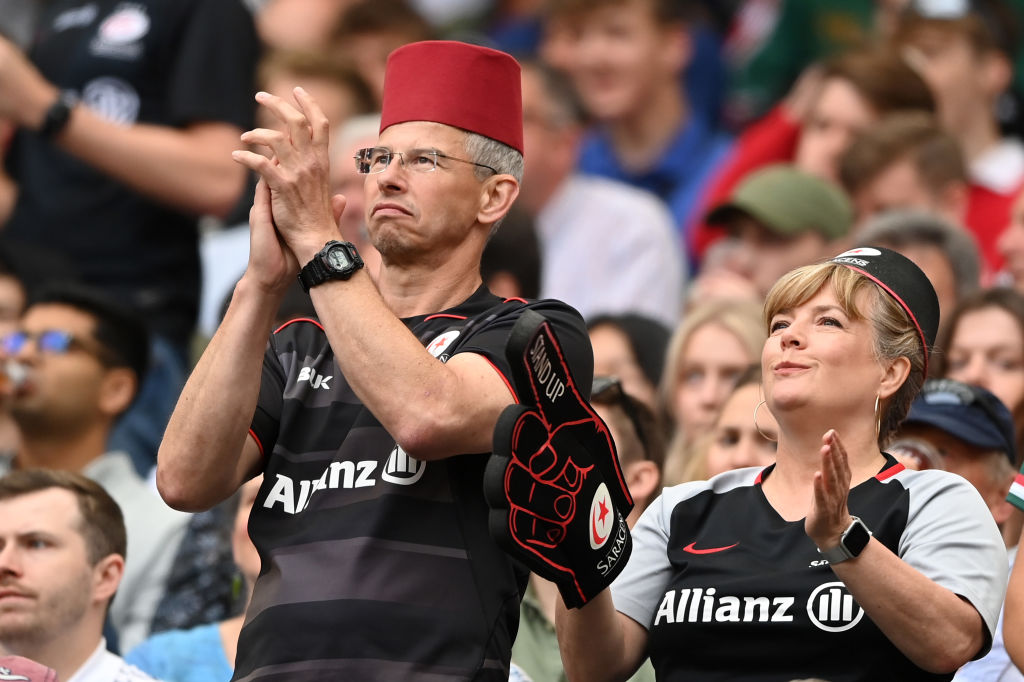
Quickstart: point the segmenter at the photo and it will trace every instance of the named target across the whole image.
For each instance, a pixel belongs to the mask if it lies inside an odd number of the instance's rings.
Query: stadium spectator
[[[527,575],[491,540],[482,486],[486,455],[491,447],[497,416],[514,400],[505,348],[513,324],[527,309],[545,316],[557,333],[575,377],[590,386],[592,361],[581,316],[561,302],[503,301],[483,289],[478,266],[485,242],[517,196],[522,159],[522,110],[519,66],[507,54],[458,42],[429,41],[403,46],[389,56],[379,142],[360,154],[369,233],[383,260],[375,283],[336,224],[345,198],[328,192],[328,124],[313,100],[297,88],[300,112],[282,98],[260,93],[257,100],[289,125],[289,135],[259,130],[243,134],[243,143],[269,146],[278,164],[259,154],[237,150],[235,158],[262,175],[251,214],[250,262],[217,332],[187,383],[161,445],[157,481],[162,494],[176,508],[198,509],[220,502],[258,472],[265,475],[248,527],[263,562],[238,645],[235,677],[256,680],[299,674],[308,679],[392,680],[441,675],[495,681],[508,679],[518,600]],[[278,302],[299,272],[316,309],[318,320],[293,320],[265,339]],[[323,566],[330,566],[331,581],[321,581]]]
[[[999,233],[1008,222],[1013,199],[1024,186],[1024,146],[1019,139],[1002,136],[995,104],[1013,80],[1012,58],[1017,48],[1014,16],[1001,0],[943,3],[932,0],[913,0],[901,20],[893,40],[922,72],[936,96],[939,118],[944,128],[957,139],[966,160],[970,187],[965,223],[977,238],[983,259],[992,273],[1003,266],[996,242]]]
[[[679,481],[684,451],[701,435],[710,429],[723,403],[746,368],[760,357],[765,338],[760,305],[752,301],[723,299],[705,302],[690,309],[671,337],[668,346],[662,382],[659,388],[659,402],[663,417],[672,434],[664,466],[665,480]]]
[[[148,343],[145,327],[137,318],[102,295],[74,285],[54,286],[36,293],[16,329],[3,338],[4,352],[27,368],[28,379],[8,398],[9,411],[21,434],[21,445],[14,456],[0,457],[0,477],[10,471],[44,467],[81,473],[102,485],[124,511],[130,559],[119,588],[119,598],[111,605],[110,618],[123,651],[142,640],[149,631],[151,619],[162,595],[176,550],[189,517],[167,507],[136,472],[127,453],[107,450],[108,436],[117,418],[127,410],[138,390],[139,377],[144,375]]]
[[[834,181],[838,180],[839,157],[855,135],[889,113],[902,110],[935,111],[935,100],[926,82],[903,58],[891,50],[872,48],[842,53],[830,58],[820,65],[810,67],[786,99],[759,121],[749,126],[738,139],[731,154],[710,184],[700,204],[707,209],[727,200],[737,185],[750,173],[763,166],[776,163],[792,163],[800,170]],[[708,247],[719,235],[704,224],[697,228],[690,250],[701,258]]]
[[[23,656],[55,670],[59,678],[71,682],[154,682],[152,678],[107,650],[103,634],[104,619],[121,582],[126,562],[126,531],[122,512],[115,501],[95,482],[77,473],[44,469],[17,471],[0,478],[0,582],[3,586],[4,604],[0,612],[0,654]],[[4,676],[10,680],[36,679],[20,676]],[[120,599],[131,598],[120,592]]]
[[[246,173],[229,158],[241,132],[252,125],[251,93],[258,46],[251,15],[239,0],[183,0],[179,2],[100,0],[84,5],[76,0],[48,2],[27,55],[0,39],[0,115],[19,126],[6,165],[19,190],[11,215],[0,215],[4,239],[32,244],[66,258],[73,271],[90,284],[140,311],[153,332],[152,363],[138,401],[113,434],[111,446],[130,451],[143,475],[152,467],[160,437],[184,379],[200,296],[198,215],[227,216],[243,193]]]
[[[585,318],[604,313],[631,313],[645,315],[672,327],[678,321],[686,276],[685,258],[672,217],[664,203],[654,195],[620,181],[580,173],[575,170],[582,132],[582,112],[569,84],[560,74],[541,64],[527,62],[522,71],[524,118],[524,179],[519,203],[534,216],[542,246],[542,297],[563,300],[579,310]]]
[[[1024,429],[1024,296],[1011,289],[994,288],[980,290],[962,300],[952,313],[937,344],[939,350],[936,354],[937,376],[950,378],[985,388],[996,395],[1012,412],[1017,431],[1017,456],[1021,458]]]
[[[943,332],[956,307],[963,299],[977,291],[980,285],[981,261],[975,240],[965,229],[937,215],[917,210],[894,210],[877,215],[858,229],[857,241],[874,246],[882,246],[898,252],[910,259],[925,272],[937,294],[941,313],[940,318],[939,337],[944,338]]]
[[[956,139],[941,128],[932,116],[924,112],[899,112],[884,117],[874,125],[860,132],[841,156],[839,162],[839,180],[853,202],[859,223],[887,210],[914,208],[935,213],[958,225],[963,225],[967,206],[967,173],[962,153]]]
[[[688,101],[682,76],[693,52],[687,4],[670,0],[555,0],[548,5],[548,18],[569,28],[568,73],[595,126],[583,139],[578,168],[583,172],[623,181],[654,193],[668,205],[679,229],[688,223],[707,179],[726,154],[732,141],[715,129],[715,123],[701,114],[701,105]]]
[[[738,185],[728,200],[714,207],[706,217],[706,223],[722,230],[726,236],[707,253],[701,272],[691,287],[690,296],[693,300],[705,301],[711,298],[743,297],[760,302],[780,275],[798,266],[812,263],[835,251],[835,247],[849,232],[853,223],[853,212],[848,198],[832,184],[791,165],[780,164],[763,168],[751,174]]]
[[[931,451],[926,457],[938,463],[938,467],[961,476],[975,487],[988,507],[1001,531],[1008,548],[1009,566],[1014,564],[1020,523],[1007,496],[1015,474],[1016,451],[1013,419],[1005,405],[986,389],[949,379],[931,379],[926,381],[921,393],[914,401],[890,451],[910,448],[919,451]],[[1003,641],[1003,615],[1001,611],[990,651],[986,655],[963,666],[953,678],[958,682],[1020,682],[1024,677],[1009,659]]]

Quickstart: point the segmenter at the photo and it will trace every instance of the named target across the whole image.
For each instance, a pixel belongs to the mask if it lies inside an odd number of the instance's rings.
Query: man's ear
[[[891,361],[888,365],[882,367],[884,371],[879,388],[879,398],[886,399],[892,396],[903,384],[909,375],[911,366],[910,360],[902,356]]]
[[[134,371],[126,367],[115,367],[106,370],[101,382],[98,407],[102,413],[112,417],[116,417],[128,409],[139,387],[139,381]]]
[[[656,464],[648,460],[643,460],[630,463],[624,467],[623,473],[630,492],[639,507],[648,502],[655,496],[660,482],[660,474]]]
[[[117,591],[124,572],[125,558],[118,554],[111,554],[101,559],[93,569],[93,600],[101,603],[109,601]]]
[[[477,219],[481,224],[492,225],[506,215],[519,193],[519,184],[512,175],[505,174],[499,174],[491,177],[484,183],[481,192],[481,199]]]

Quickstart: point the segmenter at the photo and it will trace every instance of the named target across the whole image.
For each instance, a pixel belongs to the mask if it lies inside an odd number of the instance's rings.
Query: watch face
[[[341,271],[349,267],[353,263],[346,249],[343,246],[339,245],[332,248],[327,252],[326,257],[327,264],[332,270]]]
[[[860,554],[870,541],[871,534],[865,525],[857,518],[845,534],[842,539],[843,544],[850,553],[855,557]]]

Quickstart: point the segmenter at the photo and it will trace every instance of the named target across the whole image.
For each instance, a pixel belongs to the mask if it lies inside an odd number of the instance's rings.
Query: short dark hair
[[[93,567],[102,559],[114,553],[126,558],[127,552],[126,530],[121,509],[104,488],[94,481],[76,472],[46,469],[27,469],[13,471],[0,478],[0,502],[54,488],[67,490],[75,496],[81,517],[79,530],[85,542],[90,563]]]
[[[872,48],[845,52],[828,59],[823,66],[822,79],[838,78],[849,82],[868,103],[877,115],[881,116],[891,112],[903,110],[921,110],[933,113],[937,111],[936,101],[932,92],[922,76],[894,49]]]
[[[858,134],[840,158],[839,173],[842,185],[852,196],[897,162],[906,159],[912,163],[925,186],[932,192],[939,192],[953,182],[967,183],[968,177],[966,163],[963,153],[956,139],[942,128],[933,116],[923,111],[903,111],[890,114]]]
[[[145,324],[137,313],[100,291],[78,283],[54,282],[43,287],[34,293],[28,307],[46,304],[66,305],[92,316],[95,321],[94,337],[103,349],[102,361],[109,367],[125,367],[132,370],[140,383],[148,370],[150,335]]]

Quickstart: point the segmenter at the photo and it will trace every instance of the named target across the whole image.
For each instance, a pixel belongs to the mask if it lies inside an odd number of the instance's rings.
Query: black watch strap
[[[363,267],[364,263],[352,242],[331,240],[301,269],[298,275],[298,279],[304,291],[308,293],[310,288],[333,279],[347,280],[357,270]],[[347,265],[339,268],[332,265],[330,253],[337,249],[343,250]]]
[[[41,136],[47,138],[53,138],[63,130],[69,122],[72,110],[79,102],[78,96],[70,90],[62,90],[55,101],[47,110],[41,127],[37,133]]]

